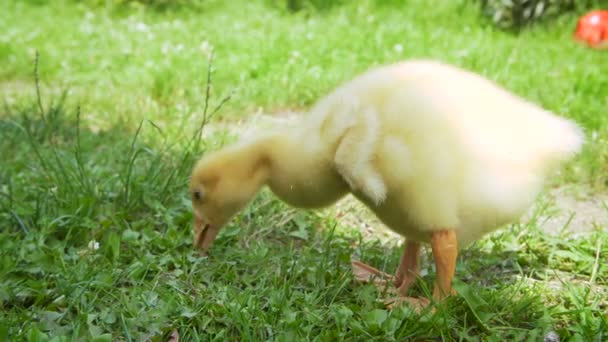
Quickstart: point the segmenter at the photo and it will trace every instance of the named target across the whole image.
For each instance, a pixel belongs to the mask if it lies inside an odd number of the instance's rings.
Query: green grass
[[[604,226],[578,237],[565,232],[556,236],[544,234],[534,221],[498,231],[466,249],[459,259],[456,286],[460,293],[436,313],[419,316],[407,308],[385,311],[373,286],[354,283],[349,264],[352,254],[390,273],[396,268],[401,249],[363,236],[360,229],[337,219],[332,210],[317,212],[296,211],[279,202],[266,190],[220,234],[210,258],[201,258],[192,248],[190,203],[186,192],[190,167],[200,154],[235,138],[226,132],[209,133],[202,141],[194,138],[204,115],[208,45],[216,50],[210,111],[236,88],[236,92],[214,118],[229,121],[246,118],[259,108],[267,112],[305,108],[331,88],[372,65],[410,57],[433,57],[474,69],[526,97],[581,123],[592,137],[584,154],[570,165],[558,182],[605,189],[608,150],[607,141],[605,55],[574,45],[569,38],[576,16],[567,16],[514,36],[491,29],[468,2],[411,1],[406,5],[368,1],[332,7],[322,12],[289,14],[265,1],[203,1],[193,8],[183,6],[154,9],[143,6],[86,5],[75,1],[39,1],[3,2],[0,17],[0,88],[7,104],[0,111],[0,329],[2,340],[163,340],[176,329],[184,340],[482,340],[540,340],[548,331],[556,331],[566,341],[602,341],[608,332],[608,232]],[[35,48],[40,52],[41,112],[32,75]],[[423,296],[432,285],[433,273],[427,258],[422,265],[428,272],[414,292]]]

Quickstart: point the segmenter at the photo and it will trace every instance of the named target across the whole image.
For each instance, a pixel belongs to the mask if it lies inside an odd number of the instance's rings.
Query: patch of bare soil
[[[579,194],[579,189],[573,189],[569,187],[562,187],[549,191],[543,196],[523,219],[524,222],[530,219],[536,219],[539,226],[546,232],[552,234],[556,234],[563,230],[577,234],[588,232],[597,228],[602,229],[608,229],[608,194],[589,193]],[[534,217],[536,211],[538,217]]]
[[[9,105],[11,105],[15,103],[19,97],[28,96],[35,96],[35,86],[33,81],[15,80],[7,81],[0,82],[0,100],[4,102]]]

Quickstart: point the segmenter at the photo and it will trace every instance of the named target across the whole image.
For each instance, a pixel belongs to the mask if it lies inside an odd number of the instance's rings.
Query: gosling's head
[[[207,254],[220,230],[253,198],[264,184],[268,174],[264,159],[257,153],[235,149],[227,149],[209,155],[201,159],[194,167],[191,178],[190,191],[192,201],[194,221],[194,247],[200,249],[203,254]]]

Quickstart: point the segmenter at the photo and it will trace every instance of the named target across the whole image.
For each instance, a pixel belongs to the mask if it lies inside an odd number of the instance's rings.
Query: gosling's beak
[[[209,249],[212,245],[220,229],[217,227],[206,222],[195,214],[194,221],[194,248],[200,249],[202,255],[207,255]]]

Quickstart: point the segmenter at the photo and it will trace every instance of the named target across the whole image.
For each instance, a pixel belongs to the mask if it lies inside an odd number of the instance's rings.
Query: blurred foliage
[[[483,14],[489,18],[499,28],[518,31],[525,27],[542,20],[551,19],[568,12],[589,10],[595,8],[608,7],[608,0],[477,0],[480,4]],[[133,7],[144,6],[155,9],[162,10],[181,8],[196,9],[211,0],[74,0],[96,6],[120,7],[125,6]],[[297,13],[301,12],[316,13],[323,12],[348,3],[346,0],[265,0],[271,6],[290,13]],[[408,4],[407,0],[371,0],[374,5],[379,6],[389,5],[394,6],[400,6],[407,10]],[[44,3],[49,0],[26,0],[35,3]]]
[[[596,0],[480,0],[482,11],[492,20],[495,25],[505,29],[510,29],[518,31],[524,27],[539,21],[552,18],[567,12],[588,10],[600,5],[603,3],[605,7],[608,2]]]
[[[272,5],[286,11],[290,12],[311,11],[315,12],[328,10],[336,6],[343,4],[345,0],[268,0]]]
[[[322,12],[349,3],[345,0],[266,0],[274,6],[292,13],[301,12]],[[388,6],[402,6],[405,10],[407,7],[407,0],[371,0],[367,1],[377,7]]]
[[[143,6],[159,10],[175,9],[180,8],[197,9],[207,1],[205,0],[75,0],[78,2],[82,2],[91,5],[96,6],[119,7],[127,6],[132,7]]]

